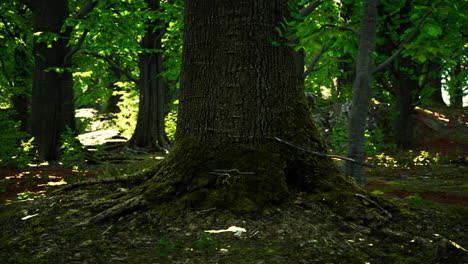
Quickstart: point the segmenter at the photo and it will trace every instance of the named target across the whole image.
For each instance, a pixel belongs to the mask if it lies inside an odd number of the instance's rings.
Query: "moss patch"
[[[159,171],[153,179],[146,183],[145,198],[150,205],[154,207],[164,206],[165,203],[171,203],[171,208],[180,209],[188,207],[202,209],[215,208],[228,208],[237,212],[249,213],[261,211],[266,207],[273,205],[285,200],[289,194],[285,173],[285,164],[280,155],[267,145],[257,147],[241,146],[234,147],[221,151],[215,151],[191,138],[188,138],[178,143],[171,153],[163,163]]]

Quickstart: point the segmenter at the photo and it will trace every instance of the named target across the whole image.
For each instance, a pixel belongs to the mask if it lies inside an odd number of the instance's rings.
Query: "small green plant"
[[[176,246],[175,244],[170,243],[164,239],[160,239],[158,243],[154,248],[155,252],[156,252],[156,256],[160,257],[164,257],[169,255],[170,251],[174,250]]]
[[[331,133],[328,137],[328,143],[334,153],[345,153],[348,145],[348,137],[346,123],[344,122],[340,122],[340,123],[335,125],[332,129]]]
[[[77,164],[84,164],[86,157],[86,150],[84,146],[80,142],[71,128],[67,127],[65,132],[61,136],[61,161],[66,167],[71,167]]]
[[[384,153],[382,153],[378,155],[375,155],[374,160],[375,160],[374,163],[379,166],[386,167],[397,167],[398,165],[398,163],[396,159]]]
[[[403,154],[398,157],[398,162],[401,167],[405,167],[409,168],[417,166],[426,166],[433,165],[439,163],[440,159],[439,154],[432,155],[428,152],[423,150],[419,152],[415,152],[411,150],[409,150],[409,151]]]
[[[199,238],[195,243],[194,248],[206,252],[212,252],[217,250],[218,248],[218,246],[211,236],[212,234],[210,233],[202,232],[199,237]]]
[[[427,206],[429,204],[421,195],[416,193],[416,194],[409,196],[408,196],[404,198],[409,200],[409,204],[413,206]]]
[[[167,136],[170,139],[168,140],[174,141],[175,139],[176,128],[177,118],[177,113],[176,111],[172,111],[170,112],[169,112],[165,119],[165,129]]]
[[[30,137],[27,133],[20,131],[20,123],[9,119],[7,115],[2,114],[0,117],[0,167],[18,167],[22,168],[27,166],[27,164],[31,163],[34,157],[34,149],[33,142],[34,138]]]
[[[27,191],[26,192],[18,193],[17,195],[17,199],[19,200],[23,200],[34,197],[35,196],[37,195],[33,192]]]

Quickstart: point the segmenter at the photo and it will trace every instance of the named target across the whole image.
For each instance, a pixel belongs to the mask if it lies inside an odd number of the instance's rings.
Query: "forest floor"
[[[165,216],[163,212],[140,210],[129,212],[92,225],[80,225],[84,219],[97,214],[113,205],[112,200],[126,194],[136,183],[124,181],[110,181],[116,176],[130,175],[139,170],[150,169],[165,156],[161,153],[131,155],[124,148],[113,152],[106,162],[76,170],[55,166],[39,166],[21,169],[0,169],[0,263],[215,263],[453,263],[465,263],[468,258],[468,238],[466,234],[468,219],[467,167],[466,150],[453,143],[460,138],[450,138],[450,133],[441,137],[428,138],[424,144],[430,147],[431,154],[442,153],[439,161],[424,165],[408,167],[381,167],[370,170],[367,188],[371,195],[355,207],[346,208],[329,206],[329,203],[307,203],[301,193],[294,194],[289,202],[257,216],[241,216],[213,208],[206,210],[186,210],[175,216]],[[74,183],[94,181],[98,182],[66,190],[60,190]]]

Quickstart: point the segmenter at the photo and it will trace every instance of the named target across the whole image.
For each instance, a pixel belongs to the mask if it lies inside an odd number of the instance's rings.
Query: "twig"
[[[391,213],[390,213],[386,210],[381,207],[380,205],[373,201],[363,195],[359,194],[355,194],[355,196],[359,197],[371,203],[383,211],[383,212],[389,216],[389,218],[393,218],[392,217]]]
[[[318,70],[315,67],[321,57],[331,46],[330,44],[326,44],[321,50],[314,58],[308,66],[306,71],[303,73],[302,78],[304,79],[312,72]]]
[[[284,140],[274,137],[276,140],[280,142],[285,144],[313,155],[323,157],[334,158],[348,161],[359,164],[363,166],[374,168],[378,167],[376,166],[368,163],[357,161],[356,160],[346,157],[345,157],[334,155],[325,154],[312,151],[309,150],[304,147],[300,146]]]
[[[238,170],[238,169],[222,170],[218,169],[214,169],[213,172],[219,172],[224,173],[235,172],[239,174],[249,174],[251,175],[255,173],[253,172],[243,172]]]
[[[353,32],[357,37],[360,37],[360,32],[356,29],[351,27],[345,26],[340,26],[333,24],[323,24],[320,28],[319,30],[325,27],[335,27],[341,30],[345,30]]]

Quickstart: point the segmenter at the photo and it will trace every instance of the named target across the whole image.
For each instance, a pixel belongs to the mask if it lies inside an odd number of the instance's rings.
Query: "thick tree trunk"
[[[154,206],[161,207],[171,201],[177,201],[165,208],[173,211],[187,206],[202,208],[228,208],[235,211],[248,212],[262,211],[269,205],[284,201],[289,195],[290,187],[306,192],[319,191],[345,190],[353,186],[340,172],[330,159],[312,156],[276,141],[275,137],[296,143],[319,152],[325,152],[326,148],[311,118],[297,74],[293,49],[285,46],[275,47],[270,41],[282,42],[275,29],[283,18],[288,16],[287,0],[242,0],[234,2],[226,0],[185,1],[185,14],[184,43],[178,123],[175,147],[161,166],[157,175],[146,184],[145,199]]]
[[[373,52],[375,47],[377,16],[377,0],[364,0],[363,20],[361,29],[359,49],[356,66],[356,77],[353,84],[353,93],[352,106],[348,132],[348,143],[347,156],[359,162],[364,162],[366,157],[365,144],[365,129],[367,125],[367,119],[370,103],[372,96],[372,82],[373,60]],[[349,176],[354,178],[360,185],[366,185],[366,176],[364,166],[350,162],[346,162],[345,173]]]
[[[53,67],[65,67],[64,62],[65,55],[70,51],[66,45],[68,40],[62,35],[61,30],[63,23],[68,16],[68,5],[66,0],[57,0],[49,1],[41,0],[32,2],[32,7],[34,19],[34,28],[35,32],[48,32],[57,34],[59,37],[49,48],[46,43],[35,41],[34,47],[35,61],[35,66],[33,80],[32,105],[32,118],[31,122],[32,134],[35,138],[35,142],[38,150],[39,158],[45,160],[54,160],[58,159],[59,153],[58,153],[60,137],[66,126],[68,126],[74,129],[73,84],[72,73],[67,70],[60,72],[49,69]]]
[[[140,80],[139,84],[140,90],[140,99],[138,117],[135,130],[130,142],[136,146],[146,148],[150,148],[162,151],[169,149],[169,145],[165,130],[165,114],[164,110],[165,102],[165,91],[166,87],[161,74],[163,70],[163,63],[162,52],[145,52],[140,55]],[[153,30],[156,26],[161,26],[162,22],[158,20],[149,25],[141,44],[142,48],[146,49],[161,50],[161,34],[164,29]],[[159,0],[147,0],[148,5],[152,10],[157,11],[160,6]]]

